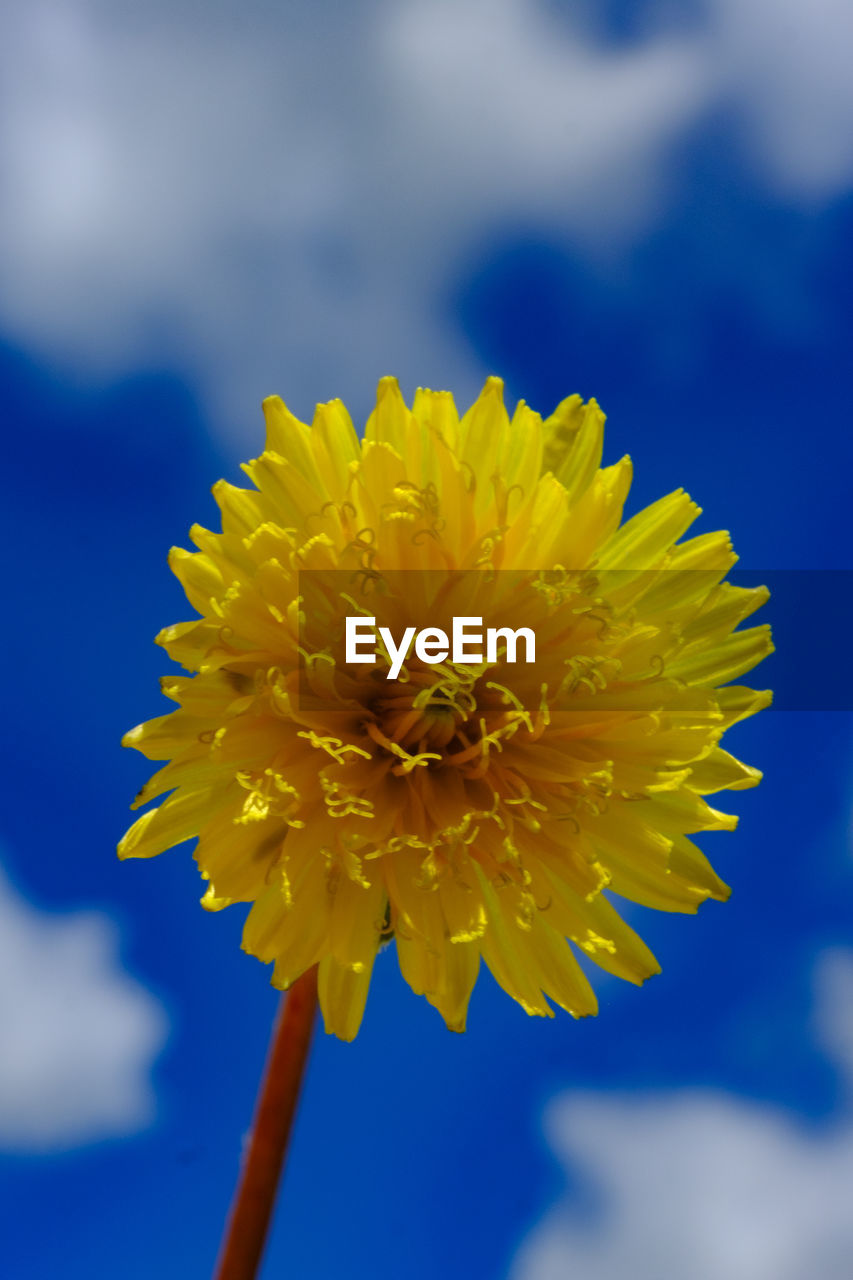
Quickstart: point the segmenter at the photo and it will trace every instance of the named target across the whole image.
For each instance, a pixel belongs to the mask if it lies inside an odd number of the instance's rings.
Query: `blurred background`
[[[0,917],[0,1268],[9,1277],[206,1277],[212,1269],[276,1001],[262,965],[239,951],[242,909],[207,916],[189,848],[119,866],[114,853],[147,762],[118,746],[123,730],[167,709],[155,682],[170,666],[151,640],[161,626],[191,616],[165,558],[193,522],[216,524],[210,484],[262,449],[261,397],[279,392],[299,415],[338,395],[363,422],[379,375],[452,390],[464,405],[490,372],[543,413],[570,391],[597,396],[608,414],[607,463],[630,451],[637,471],[631,510],[682,484],[706,510],[699,529],[730,528],[747,572],[851,569],[850,288],[853,277],[853,11],[845,0],[349,0],[343,4],[198,1],[8,0],[0,15],[0,381],[4,625]],[[352,1046],[319,1035],[263,1276],[552,1280],[842,1280],[851,1274],[853,1171],[853,724],[835,685],[849,660],[849,632],[830,624],[838,573],[797,612],[802,697],[734,730],[731,748],[767,775],[759,790],[734,795],[739,832],[703,841],[734,897],[691,918],[633,909],[630,918],[660,957],[664,973],[640,991],[599,975],[600,1018],[530,1020],[485,976],[475,990],[467,1035],[454,1037],[401,980],[392,949],[380,957],[363,1030]],[[758,687],[774,682],[773,657],[757,674]]]

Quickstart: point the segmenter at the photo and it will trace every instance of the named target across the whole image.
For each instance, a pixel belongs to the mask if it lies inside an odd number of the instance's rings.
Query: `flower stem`
[[[214,1276],[215,1280],[254,1280],[261,1260],[309,1050],[317,1003],[317,967],[303,974],[282,998],[271,1039],[265,1071],[259,1091],[248,1149],[240,1175]]]

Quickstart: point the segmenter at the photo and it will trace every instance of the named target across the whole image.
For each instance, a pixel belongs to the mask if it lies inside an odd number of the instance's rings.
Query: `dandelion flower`
[[[596,1013],[596,999],[579,956],[637,985],[659,970],[656,959],[616,909],[618,900],[683,913],[730,893],[691,837],[736,826],[705,797],[755,785],[761,776],[720,747],[726,728],[770,703],[770,695],[730,683],[772,651],[768,627],[737,628],[768,596],[723,581],[736,559],[726,532],[681,539],[700,511],[683,490],[672,493],[621,523],[632,474],[630,459],[601,468],[604,416],[596,403],[571,395],[545,419],[521,402],[510,419],[495,377],[460,420],[450,393],[417,390],[411,410],[391,378],[383,379],[362,441],[340,400],[318,406],[311,427],[297,420],[276,396],[265,401],[266,450],[244,468],[254,488],[215,485],[223,532],[190,529],[196,552],[173,549],[169,561],[199,619],[168,627],[156,639],[189,674],[165,677],[162,690],[179,707],[132,730],[123,741],[163,765],[140,792],[134,806],[168,796],[136,821],[118,847],[121,857],[149,857],[193,837],[208,910],[249,902],[243,948],[273,966],[272,982],[284,990],[316,964],[325,1028],[347,1040],[359,1030],[376,953],[393,939],[403,977],[438,1010],[450,1028],[461,1031],[481,961],[528,1014],[551,1015],[551,1001],[576,1017]],[[353,612],[421,626],[429,615],[475,614],[536,632],[536,662],[511,664],[504,649],[492,661],[428,664],[410,653],[394,680],[386,653],[358,667],[344,662],[343,623]]]

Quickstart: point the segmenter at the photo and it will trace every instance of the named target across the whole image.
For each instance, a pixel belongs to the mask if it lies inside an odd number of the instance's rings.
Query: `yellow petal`
[[[666,665],[666,672],[669,677],[685,681],[690,684],[716,685],[725,683],[748,671],[774,651],[769,624],[733,633],[723,640],[709,645],[696,645]]]
[[[544,425],[547,439],[549,428],[553,431],[546,449],[546,463],[566,490],[573,504],[588,488],[600,466],[602,458],[605,416],[594,399],[585,405],[577,403],[579,398],[573,396],[562,403]]]
[[[361,1025],[372,973],[373,956],[362,970],[357,971],[340,963],[333,956],[327,955],[319,962],[318,977],[318,994],[326,1032],[348,1042],[354,1039]]]
[[[367,422],[364,438],[366,442],[387,444],[400,456],[404,454],[409,425],[412,420],[412,414],[404,400],[396,378],[392,377],[383,377],[378,383],[376,405]]]
[[[743,763],[720,747],[715,747],[705,758],[691,763],[691,774],[687,784],[692,789],[703,795],[710,794],[720,790],[741,790],[758,785],[763,775],[759,770]]]
[[[700,509],[683,490],[678,490],[647,507],[629,520],[608,541],[597,559],[601,570],[612,569],[620,573],[644,571],[655,567],[673,544],[700,514]]]
[[[468,1005],[479,971],[480,953],[477,943],[456,942],[446,944],[442,949],[439,962],[440,980],[437,991],[426,992],[427,1001],[442,1015],[449,1030],[456,1032],[465,1031]]]
[[[181,789],[157,808],[141,816],[130,828],[118,845],[119,858],[137,857],[142,858],[151,857],[196,835],[210,814],[229,799],[230,790],[208,786],[194,790]]]
[[[318,479],[317,471],[311,447],[311,431],[309,427],[297,419],[278,396],[269,396],[263,402],[263,411],[267,430],[266,450],[279,455],[290,463],[312,484],[316,484]]]

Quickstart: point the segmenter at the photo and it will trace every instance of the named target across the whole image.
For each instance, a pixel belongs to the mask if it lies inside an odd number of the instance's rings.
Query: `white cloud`
[[[528,1237],[511,1272],[512,1280],[560,1280],[571,1275],[589,1280],[684,1280],[814,1280],[847,1280],[853,1248],[850,1188],[853,1183],[853,1118],[849,1115],[828,1129],[808,1130],[783,1112],[720,1092],[686,1090],[645,1096],[571,1095],[554,1102],[545,1120],[548,1137],[567,1171],[576,1172],[601,1194],[600,1212],[582,1215],[568,1197],[556,1205]],[[826,1046],[853,1080],[853,952],[837,951],[824,957],[819,969],[816,1028]]]
[[[722,93],[728,96],[742,117],[753,160],[785,198],[809,202],[821,201],[850,188],[853,177],[853,77],[849,71],[853,54],[853,7],[845,0],[712,0],[712,23],[709,34],[709,52],[719,69]]]
[[[614,245],[646,228],[666,205],[675,148],[712,107],[733,105],[767,177],[782,193],[825,197],[849,184],[853,173],[853,92],[843,50],[852,22],[845,0],[712,0],[703,28],[680,34],[659,29],[631,47],[607,48],[577,21],[559,19],[539,0],[353,0],[345,6],[210,3],[202,10],[184,0],[123,7],[104,0],[10,0],[0,15],[0,70],[5,88],[0,140],[0,326],[14,339],[80,373],[99,376],[150,364],[178,368],[204,390],[213,421],[259,436],[255,406],[269,390],[281,390],[304,413],[315,399],[341,393],[362,412],[376,376],[394,370],[406,381],[450,385],[468,396],[483,373],[441,316],[442,300],[471,251],[514,220],[547,226],[571,243]]]
[[[0,135],[4,204],[0,235],[0,324],[49,356],[104,373],[139,362],[172,361],[197,374],[226,423],[248,422],[261,396],[279,388],[307,412],[314,398],[341,393],[363,404],[375,377],[392,370],[408,379],[472,390],[481,374],[437,315],[443,294],[467,248],[510,216],[550,217],[574,232],[631,227],[650,215],[665,146],[694,116],[704,92],[695,55],[685,44],[663,37],[630,52],[609,52],[551,24],[526,0],[458,0],[457,4],[363,0],[329,14],[325,6],[270,7],[255,0],[230,24],[224,9],[152,5],[128,9],[91,0],[17,0],[0,20],[0,64],[7,100]]]
[[[137,1131],[153,1119],[154,1099],[149,1077],[151,1064],[166,1035],[165,1013],[150,994],[120,968],[115,930],[108,918],[96,912],[56,915],[39,912],[24,901],[0,874],[0,1024],[3,1044],[0,1054],[0,1150],[30,1152],[59,1150]]]

